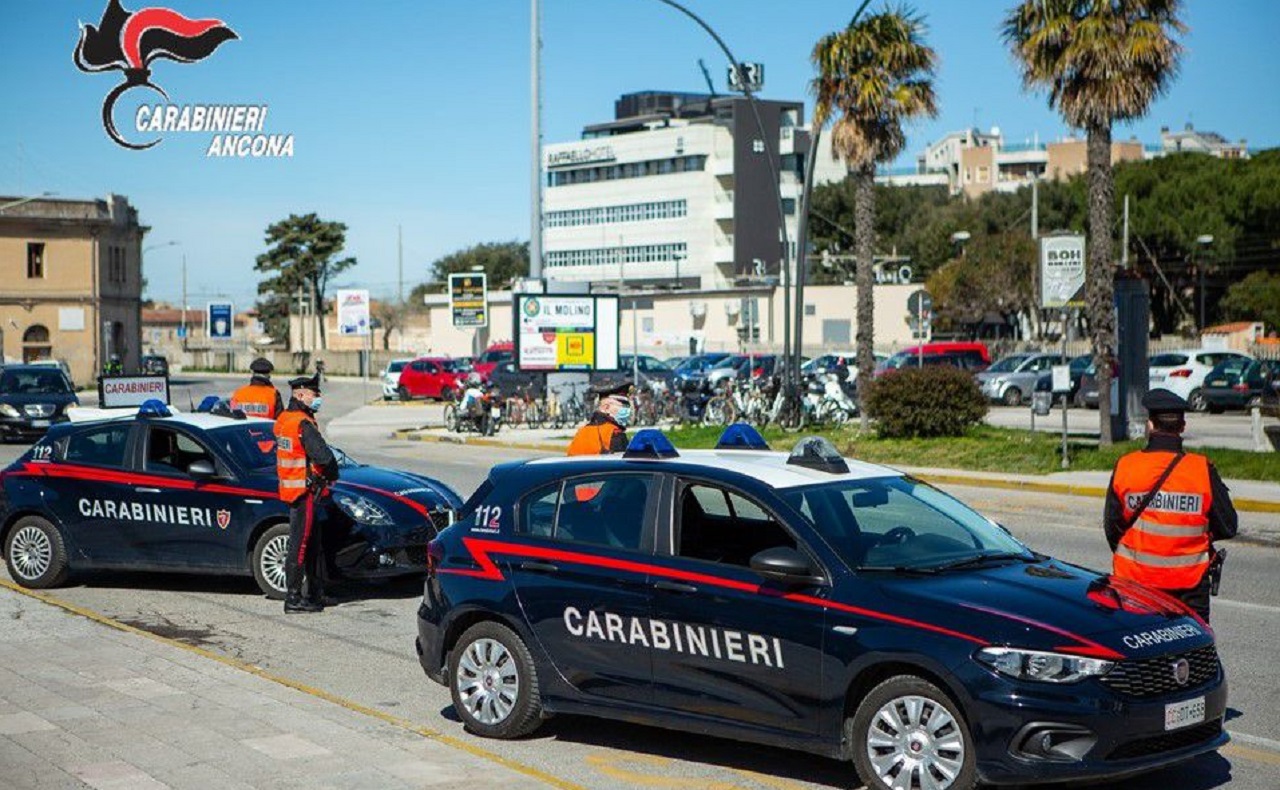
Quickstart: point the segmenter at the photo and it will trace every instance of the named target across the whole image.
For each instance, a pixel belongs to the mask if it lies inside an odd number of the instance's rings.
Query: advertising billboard
[[[340,334],[344,336],[367,336],[370,332],[370,304],[369,291],[365,289],[353,289],[345,290],[341,289],[336,292],[337,302],[337,317]]]
[[[616,370],[618,366],[619,322],[618,300],[616,296],[516,294],[515,329],[517,363],[521,371],[573,371]]]
[[[218,303],[209,303],[207,307],[207,325],[208,339],[216,341],[232,340],[234,328],[234,312],[232,302],[220,302]]]
[[[1085,237],[1080,235],[1056,235],[1040,237],[1040,267],[1041,307],[1048,309],[1084,306],[1085,266]]]
[[[452,325],[459,328],[484,327],[488,326],[487,301],[487,275],[481,271],[472,273],[454,273],[449,275],[449,288]]]
[[[103,409],[136,407],[148,400],[155,399],[161,400],[166,404],[170,404],[170,392],[168,376],[136,375],[122,375],[120,376],[101,376],[98,383],[99,407]]]

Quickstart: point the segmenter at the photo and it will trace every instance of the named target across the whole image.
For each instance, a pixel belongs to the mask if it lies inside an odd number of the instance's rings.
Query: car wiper
[[[908,574],[930,575],[936,573],[938,569],[934,567],[911,566],[899,565],[890,566],[882,565],[861,565],[856,568],[857,571],[882,572]]]
[[[1041,561],[1039,557],[1029,555],[1022,553],[1004,552],[986,553],[959,559],[933,566],[929,566],[930,570],[937,572],[948,570],[981,565],[991,561],[1008,560],[1016,559],[1028,563],[1035,563]]]

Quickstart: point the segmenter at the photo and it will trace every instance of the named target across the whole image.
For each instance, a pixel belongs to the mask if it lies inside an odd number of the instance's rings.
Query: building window
[[[600,266],[626,267],[625,264],[674,262],[687,256],[686,243],[677,243],[571,250],[558,250],[545,252],[547,267]]]
[[[547,185],[551,187],[591,182],[633,178],[667,174],[675,172],[698,171],[704,170],[707,157],[703,155],[696,156],[683,156],[666,159],[650,160],[603,167],[589,167],[559,170],[547,174]]]
[[[989,168],[985,166],[979,166],[976,171],[978,175],[976,179],[978,183],[987,183],[989,180]]]
[[[28,278],[44,278],[44,261],[45,243],[32,242],[27,244],[27,274]]]
[[[545,216],[546,226],[551,227],[569,227],[679,218],[687,216],[687,200],[676,200],[564,210],[548,212]]]

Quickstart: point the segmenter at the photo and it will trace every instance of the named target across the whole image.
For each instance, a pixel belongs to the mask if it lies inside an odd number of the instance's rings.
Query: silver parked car
[[[1011,406],[1019,406],[1034,391],[1036,382],[1041,374],[1047,372],[1055,365],[1067,364],[1067,359],[1059,354],[1022,353],[1009,355],[998,360],[987,369],[977,374],[977,380],[984,395],[991,400]]]

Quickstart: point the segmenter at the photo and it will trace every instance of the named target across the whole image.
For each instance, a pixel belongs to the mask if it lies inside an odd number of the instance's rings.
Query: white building
[[[780,189],[793,262],[797,204],[809,134],[803,126],[803,103],[759,100],[760,119],[770,142],[766,147],[747,99],[737,96],[645,92],[624,95],[615,104],[615,120],[585,127],[581,140],[547,145],[544,150],[546,177],[543,223],[544,275],[559,280],[587,281],[609,286],[624,280],[628,287],[671,287],[714,289],[779,275],[782,255],[778,217]],[[823,137],[817,163],[817,183],[844,179],[848,169],[830,156],[829,138]],[[775,179],[769,168],[769,153],[773,159]]]

